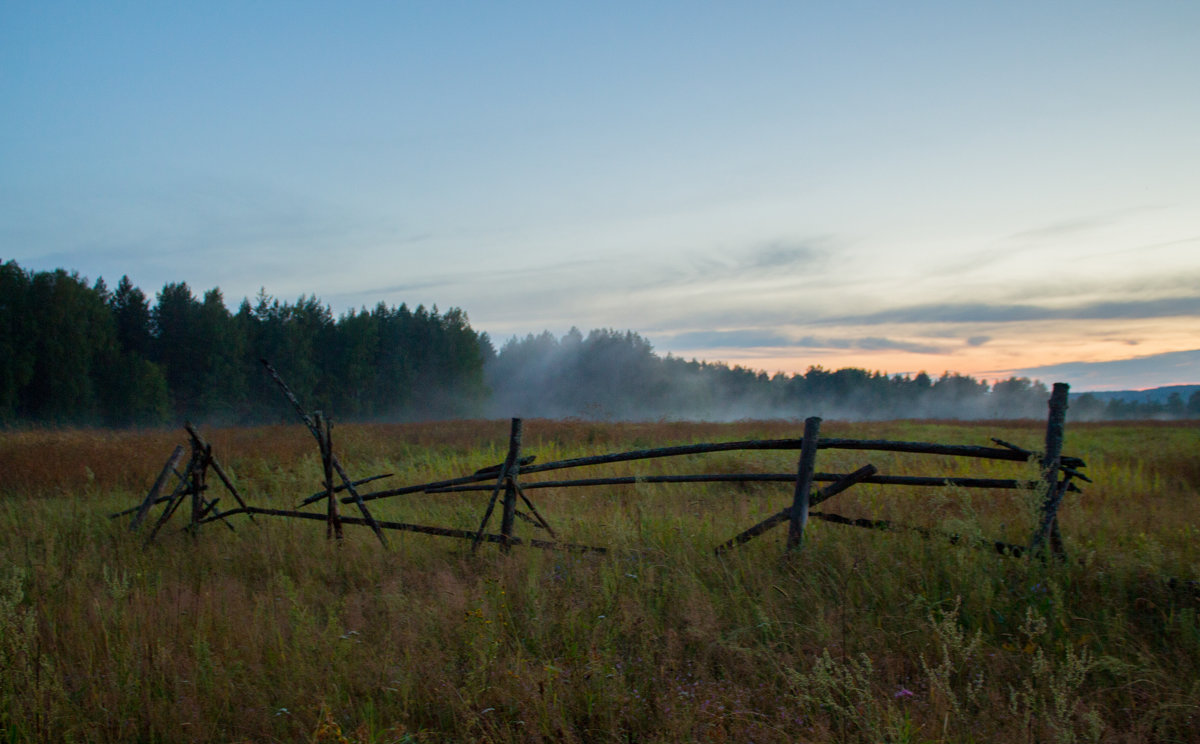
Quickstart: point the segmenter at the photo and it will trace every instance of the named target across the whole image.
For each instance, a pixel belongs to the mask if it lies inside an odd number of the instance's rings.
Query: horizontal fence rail
[[[795,474],[781,473],[775,474],[749,473],[745,474],[728,474],[632,476],[551,481],[521,481],[521,487],[526,489],[586,487],[616,485],[683,483],[748,483],[757,482],[780,483],[795,483]],[[862,483],[889,485],[935,487],[948,486],[1004,490],[1022,489],[1029,490],[1037,488],[1041,482],[1037,480],[1022,480],[989,478],[874,475],[863,479]],[[490,491],[492,487],[475,485],[428,487],[423,493],[444,493]],[[814,473],[813,480],[821,482],[833,482],[842,478],[842,474]],[[1079,488],[1071,484],[1068,489],[1078,492]]]
[[[432,535],[468,539],[475,539],[477,532],[469,530],[421,525],[381,520],[373,520],[383,529],[413,532]],[[289,517],[323,522],[327,519],[326,515],[314,512],[306,512],[255,507],[244,507],[224,512],[222,516],[203,519],[201,523],[220,520],[239,514]],[[510,542],[515,545],[527,544],[534,547],[572,552],[589,552],[604,553],[608,552],[608,548],[552,541],[532,539],[526,541],[514,536]],[[365,518],[342,516],[339,522],[346,524],[371,526]],[[505,539],[503,535],[485,532],[481,540],[492,543],[502,543]]]
[[[527,475],[571,468],[590,467],[623,462],[733,451],[801,450],[803,438],[792,439],[756,440],[697,444],[638,450],[575,458],[521,467],[521,475]],[[1025,463],[1038,454],[1031,451],[968,445],[947,445],[905,441],[838,439],[818,439],[817,449],[840,449],[940,455]],[[790,482],[795,480],[795,474],[715,474],[711,476],[634,476],[623,479],[580,479],[560,481],[522,482],[524,488],[612,485],[632,483],[706,482],[703,478],[712,477],[714,482],[753,481]],[[501,466],[491,466],[469,476],[361,494],[361,500],[366,501],[408,494],[484,490],[492,487],[459,487],[495,480]],[[1008,489],[1026,488],[1037,483],[1007,479],[945,478],[910,476],[876,476],[867,482],[894,485],[935,486],[948,484],[969,487]],[[1086,466],[1079,457],[1062,457],[1062,467],[1073,469]],[[324,492],[307,498],[302,505],[325,498]],[[344,497],[342,503],[355,503],[354,497]],[[837,478],[828,474],[817,474],[828,480]]]

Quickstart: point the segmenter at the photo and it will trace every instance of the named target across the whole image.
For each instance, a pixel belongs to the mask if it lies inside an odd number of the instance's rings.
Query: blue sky
[[[261,288],[286,300],[314,293],[339,311],[380,302],[461,307],[499,343],[513,334],[607,327],[637,330],[661,351],[783,371],[858,366],[892,373],[955,370],[990,378],[1014,374],[1061,375],[1081,390],[1200,382],[1200,338],[1200,4],[1190,2],[806,3],[72,3],[0,2],[0,257],[31,269],[69,268],[114,282],[124,273],[151,295],[167,281],[187,281],[197,292],[219,285],[232,304]]]

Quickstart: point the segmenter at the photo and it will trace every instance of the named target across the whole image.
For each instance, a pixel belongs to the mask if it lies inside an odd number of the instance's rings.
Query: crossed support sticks
[[[202,520],[211,515],[217,518],[223,516],[217,505],[219,498],[207,499],[204,493],[208,490],[207,475],[210,468],[244,511],[248,506],[224,469],[213,455],[213,449],[190,423],[185,423],[185,428],[190,438],[191,456],[186,467],[182,472],[178,469],[186,451],[183,445],[177,445],[147,495],[139,506],[109,515],[114,518],[135,514],[130,526],[131,532],[139,529],[155,505],[165,503],[165,508],[147,537],[145,542],[150,543],[189,496],[192,506],[190,520],[187,528],[194,533]],[[168,496],[162,495],[173,474],[178,483]],[[221,520],[232,532],[233,526],[227,521]]]
[[[364,502],[353,481],[332,452],[329,422],[318,412],[314,415],[310,414],[300,403],[295,395],[271,364],[265,358],[260,360],[267,372],[280,388],[318,443],[321,449],[325,475],[325,497],[329,502],[329,533],[341,539],[341,523],[337,510],[335,492],[341,488],[335,488],[332,475],[335,471],[342,482],[342,487],[351,494],[363,517],[373,530],[382,545],[386,548],[388,544],[385,536],[379,524],[371,514]]]
[[[521,465],[532,462],[532,458],[521,458],[521,444],[523,429],[523,421],[519,418],[512,418],[511,424],[509,448],[505,461],[498,469],[496,482],[479,528],[472,541],[472,551],[476,550],[484,537],[486,528],[494,510],[501,488],[505,493],[502,511],[501,536],[501,550],[507,554],[514,543],[513,533],[514,519],[517,515],[546,531],[557,540],[557,535],[533,505],[519,484],[518,477]],[[516,503],[519,497],[534,516],[529,517],[516,510]],[[484,469],[480,474],[490,469]]]
[[[737,535],[714,549],[714,553],[718,556],[761,535],[784,522],[789,522],[787,549],[789,553],[802,548],[811,506],[816,505],[875,475],[878,471],[872,463],[842,477],[814,494],[811,489],[815,473],[815,464],[821,420],[820,416],[806,419],[798,464],[792,506],[782,510]]]

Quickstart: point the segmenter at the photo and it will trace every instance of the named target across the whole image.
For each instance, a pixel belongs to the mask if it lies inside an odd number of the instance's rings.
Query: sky
[[[0,258],[31,270],[66,268],[113,285],[124,274],[152,297],[167,282],[185,281],[198,293],[219,286],[232,307],[262,290],[286,301],[315,294],[338,314],[377,303],[459,307],[499,345],[515,335],[598,328],[638,331],[660,352],[789,373],[852,366],[894,374],[953,371],[993,380],[1018,375],[1071,383],[1077,392],[1200,382],[1200,3],[1182,0],[1059,2],[366,2],[74,2],[2,0],[0,12]]]

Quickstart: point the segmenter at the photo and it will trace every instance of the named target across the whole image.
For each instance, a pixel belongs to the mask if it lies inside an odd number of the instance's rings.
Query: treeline
[[[1200,390],[1190,394],[1186,400],[1177,392],[1172,392],[1164,401],[1146,400],[1132,400],[1116,397],[1106,399],[1096,395],[1085,393],[1071,400],[1072,415],[1083,420],[1136,420],[1159,419],[1183,419],[1200,418]]]
[[[657,356],[648,342],[636,333],[597,329],[585,336],[575,328],[560,339],[547,332],[508,341],[487,368],[493,414],[610,419],[684,419],[729,420],[774,418],[797,419],[815,415],[832,418],[870,419],[917,418],[1041,418],[1046,415],[1049,392],[1043,383],[1016,377],[993,384],[949,372],[935,378],[927,374],[893,375],[854,368],[827,370],[816,365],[803,373],[771,375],[742,367]]]
[[[631,331],[573,329],[560,338],[547,332],[509,340],[497,352],[487,335],[473,331],[463,310],[379,305],[335,317],[316,297],[301,296],[295,303],[280,302],[263,291],[231,313],[217,287],[196,297],[186,283],[168,283],[151,299],[124,276],[113,290],[101,278],[94,283],[68,271],[27,272],[11,261],[0,265],[0,425],[28,423],[128,426],[190,421],[221,424],[262,423],[289,419],[292,413],[258,360],[268,358],[308,408],[325,410],[339,420],[408,420],[428,418],[516,416],[608,420],[802,418],[814,415],[850,419],[939,418],[1043,418],[1049,393],[1043,383],[1018,376],[992,384],[956,373],[895,375],[852,368],[828,370],[815,365],[803,373],[771,375],[744,367],[659,356],[646,339]],[[1071,419],[1200,417],[1200,392],[1185,401],[1177,395],[1163,403],[1142,403],[1084,395],[1071,399]]]
[[[1017,376],[990,384],[969,376],[946,372],[935,378],[923,372],[915,375],[891,375],[854,368],[828,370],[816,365],[803,373],[771,375],[743,367],[657,356],[648,342],[635,333],[596,329],[585,337],[575,328],[559,339],[548,332],[509,340],[486,368],[494,417],[511,415],[605,419],[688,419],[721,420],[822,417],[880,421],[897,418],[988,419],[1045,418],[1049,393],[1044,383]],[[1200,391],[1185,400],[1175,393],[1164,403],[1141,403],[1119,399],[1103,400],[1088,394],[1072,398],[1069,416],[1074,420],[1168,418],[1200,418]]]
[[[293,415],[258,360],[267,357],[307,406],[326,409],[340,419],[448,417],[477,414],[485,402],[484,351],[491,343],[471,329],[465,312],[377,305],[373,310],[352,311],[337,318],[313,296],[286,304],[262,292],[253,300],[243,299],[236,313],[231,313],[217,287],[197,298],[185,282],[165,284],[153,302],[124,276],[113,290],[101,278],[94,283],[68,271],[28,272],[11,261],[0,265],[0,425],[23,422],[120,426],[190,420],[213,423],[251,423],[275,421]]]

